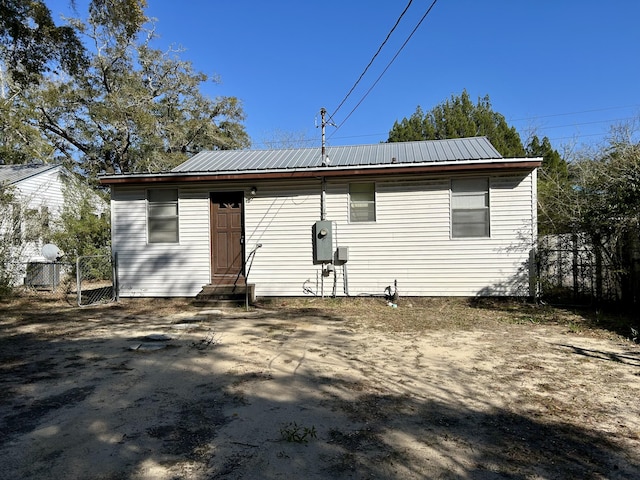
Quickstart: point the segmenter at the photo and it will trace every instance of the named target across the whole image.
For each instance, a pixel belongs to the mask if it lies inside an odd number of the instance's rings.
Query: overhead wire
[[[339,125],[332,124],[337,128],[329,135],[330,139],[342,126],[359,107],[379,82],[397,58],[434,7],[438,0],[434,0],[396,53],[375,81],[345,118],[342,121]],[[400,22],[412,4],[413,0],[409,1],[391,29],[367,65],[354,84],[330,116],[329,118],[330,122],[336,114],[340,110],[359,84],[398,26]],[[638,107],[636,105],[621,107],[608,107],[597,109],[586,110],[575,112],[551,114],[513,119],[512,122],[573,115],[634,107]],[[547,127],[545,128],[559,128],[569,126],[585,125],[595,123],[602,123],[606,121],[601,121],[580,123]],[[584,134],[577,137],[597,136],[599,134]],[[361,136],[374,136],[379,134],[358,135]],[[336,137],[339,138],[353,138],[351,137]]]
[[[330,139],[334,135],[358,108],[375,87],[402,51],[438,1],[434,0],[415,27],[393,57],[375,81],[345,118],[342,121],[336,128],[329,136]],[[382,43],[367,65],[354,84],[333,112],[329,117],[331,121],[354,91],[377,57],[390,38],[411,5],[413,0],[410,0],[403,11],[400,15]],[[513,122],[571,115],[627,108],[631,106],[625,107],[610,107],[565,113],[552,114],[520,118],[511,120]],[[575,123],[575,124],[546,127],[547,129],[601,123],[606,121],[594,121],[596,122]],[[360,135],[363,136],[373,136],[378,134]],[[596,134],[580,136],[595,136]],[[349,137],[338,137],[341,138],[351,138]],[[621,120],[629,120],[628,118]]]
[[[409,0],[408,4],[406,6],[400,15],[382,43],[354,84],[339,104],[334,111],[329,117],[330,120],[340,109],[355,89],[375,60],[385,45],[386,44],[413,2],[413,0]]]
[[[640,105],[628,105],[626,106],[607,107],[596,109],[592,109],[580,111],[563,113],[550,114],[533,116],[529,117],[518,118],[510,120],[512,122],[530,120],[535,120],[541,118],[545,118],[576,115],[587,113],[592,113],[612,110],[616,110],[632,108],[636,108],[640,107]]]
[[[620,118],[583,122],[575,123],[560,125],[555,125],[542,127],[546,130],[557,128],[576,127],[580,126],[607,123],[612,123],[627,122],[635,119],[637,117],[624,117]]]
[[[425,13],[395,54],[371,86],[349,113],[329,136],[330,139],[342,126],[359,107],[391,66],[408,43],[423,22],[432,10],[438,0],[433,0],[433,1]]]
[[[622,117],[620,118],[607,119],[587,122],[574,123],[541,127],[542,135],[547,136],[550,141],[569,139],[578,139],[582,138],[604,136],[606,133],[579,133],[569,136],[564,136],[554,137],[543,133],[548,130],[560,128],[575,127],[589,125],[606,123],[613,124],[626,121],[631,121],[636,119],[636,117]],[[379,132],[377,133],[370,133],[335,137],[334,140],[340,140],[370,137],[378,137],[388,135],[388,132]],[[553,117],[600,111],[617,109],[626,107],[613,107],[593,110],[587,110],[580,112],[562,113],[556,114],[542,115],[534,118]],[[303,144],[312,144],[318,142],[317,137],[309,137],[296,140],[296,142]],[[265,141],[261,143],[267,148],[276,148],[277,145],[287,141]]]

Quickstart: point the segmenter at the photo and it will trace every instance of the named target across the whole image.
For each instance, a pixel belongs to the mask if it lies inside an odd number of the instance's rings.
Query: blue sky
[[[361,82],[332,120],[341,128],[327,127],[327,145],[367,144],[385,141],[394,121],[410,116],[419,104],[425,111],[466,89],[473,99],[489,94],[494,109],[518,129],[524,139],[533,130],[540,136],[548,136],[556,148],[601,143],[612,125],[640,117],[640,2],[633,0],[440,0],[383,76],[358,107],[351,113],[387,66],[431,4],[433,0],[414,0],[402,21]],[[147,15],[156,18],[157,47],[182,46],[181,58],[192,61],[197,70],[220,77],[221,85],[210,84],[202,89],[210,96],[226,95],[241,98],[247,116],[245,125],[255,148],[265,148],[265,143],[291,135],[308,139],[308,147],[320,145],[319,113],[321,106],[333,113],[369,62],[407,4],[409,0],[325,0],[319,3],[300,0],[257,1],[253,0],[148,0]],[[55,14],[67,12],[68,0],[47,1]]]

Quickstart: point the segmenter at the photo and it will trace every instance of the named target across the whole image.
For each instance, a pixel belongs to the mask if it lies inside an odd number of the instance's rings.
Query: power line
[[[592,137],[601,137],[605,135],[606,134],[600,133],[597,133],[593,134],[583,134],[568,136],[549,138],[549,141],[565,140],[567,139],[576,140],[581,138]]]
[[[610,119],[585,122],[567,124],[563,125],[559,125],[540,127],[541,130],[545,130],[557,128],[562,128],[589,125],[605,123],[611,123],[615,124],[617,122],[630,121],[636,119],[636,117],[624,117],[622,118]]]
[[[388,41],[390,37],[397,27],[405,14],[408,10],[411,5],[413,0],[409,0],[409,1],[405,8],[400,15],[382,43],[365,68],[357,80],[335,110],[329,117],[330,119],[337,113],[348,98],[362,79],[384,46]]]
[[[366,98],[381,79],[396,59],[420,26],[429,14],[437,2],[439,0],[434,0],[420,20],[404,42],[390,61],[372,85],[340,124],[336,128],[336,130],[329,136],[332,137],[350,117]]]
[[[630,105],[626,106],[618,106],[563,113],[548,114],[535,117],[525,117],[509,121],[512,122],[538,118],[547,118],[574,115],[606,111],[617,110],[640,107],[640,105]],[[635,116],[631,117],[625,117],[567,124],[537,127],[542,132],[548,130],[562,128],[583,126],[596,124],[609,123],[613,125],[617,122],[631,121],[639,118]],[[569,139],[577,139],[591,137],[601,137],[606,135],[606,131],[601,133],[578,133],[568,136],[549,137],[550,141]],[[369,137],[379,137],[388,135],[388,132],[370,133],[335,137],[334,140],[342,140]],[[269,148],[275,148],[280,144],[288,143],[288,140],[261,141],[260,143]],[[312,144],[319,140],[315,137],[296,139],[295,143],[308,144]]]
[[[550,141],[554,141],[567,139],[571,139],[575,140],[590,137],[602,137],[606,135],[606,131],[601,133],[576,133],[570,136],[552,137],[548,137]],[[389,132],[381,132],[379,133],[370,133],[355,135],[350,135],[335,137],[334,140],[341,140],[370,137],[379,137],[388,135]],[[288,143],[287,139],[282,141],[274,140],[276,141],[264,141],[260,143],[268,148],[277,148],[278,144]],[[567,125],[565,126],[561,125],[545,128],[555,128],[575,126],[610,122],[610,120],[601,120],[601,121]],[[318,142],[317,137],[310,137],[296,140],[297,143],[306,144],[312,144]],[[636,117],[631,117],[627,118],[614,119],[613,121],[633,120]]]
[[[608,119],[595,121],[575,123],[562,125],[556,125],[545,127],[541,127],[540,130],[544,132],[544,131],[552,129],[561,128],[574,127],[607,123],[614,124],[617,122],[631,121],[637,118],[635,117],[621,117],[623,118]],[[578,134],[576,134],[569,136],[549,138],[551,140],[557,140],[571,138],[578,138],[600,136],[606,135],[606,133]],[[354,135],[335,137],[336,140],[342,140],[351,138],[383,136],[388,134],[388,132],[384,133],[373,133]],[[600,110],[609,110],[608,108]],[[557,116],[555,115],[546,115],[549,116]]]
[[[640,107],[640,105],[627,105],[629,106],[608,107],[597,109],[593,109],[574,112],[551,114],[534,116],[530,117],[526,117],[509,120],[512,122],[523,121],[528,120],[535,120],[541,118],[547,118],[563,116],[577,115],[586,113],[590,113],[631,108],[636,108]]]

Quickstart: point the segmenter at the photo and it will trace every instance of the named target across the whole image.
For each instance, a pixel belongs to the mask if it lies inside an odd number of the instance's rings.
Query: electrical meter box
[[[313,264],[331,263],[333,259],[332,232],[332,221],[318,221],[312,226],[313,246]]]

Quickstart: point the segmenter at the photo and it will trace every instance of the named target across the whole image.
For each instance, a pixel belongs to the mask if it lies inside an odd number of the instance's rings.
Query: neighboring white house
[[[532,295],[532,254],[536,237],[536,169],[541,163],[541,158],[503,158],[485,137],[446,140],[330,147],[322,157],[320,149],[208,151],[199,153],[168,173],[102,176],[100,183],[111,186],[112,248],[118,259],[120,296],[171,296],[194,297],[207,285],[255,284],[255,296],[350,295],[380,295],[395,284],[401,296]]]
[[[53,224],[60,215],[64,204],[63,185],[63,177],[66,171],[61,165],[49,164],[22,164],[20,165],[0,165],[0,185],[12,192],[16,200],[3,213],[2,232],[6,242],[10,244],[13,254],[9,255],[9,261],[13,263],[13,271],[22,272],[16,279],[15,283],[22,283],[27,263],[42,262],[48,261],[42,256],[42,246],[51,240],[42,236],[42,232],[47,232],[49,224]]]
[[[66,171],[61,165],[49,164],[24,164],[20,165],[0,165],[0,185],[12,190],[15,197],[12,216],[21,220],[19,224],[13,223],[12,228],[16,243],[22,243],[22,259],[44,259],[41,255],[41,248],[49,239],[40,237],[31,239],[25,242],[25,237],[29,236],[28,231],[34,227],[38,228],[52,224],[61,214],[64,203],[64,188],[63,177]],[[38,225],[30,225],[36,221]]]

